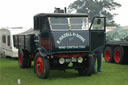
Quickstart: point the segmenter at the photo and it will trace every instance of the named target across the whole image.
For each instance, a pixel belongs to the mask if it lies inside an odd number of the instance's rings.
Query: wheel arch
[[[39,48],[35,51],[35,55],[39,52],[42,57],[47,57],[48,53],[46,49],[42,48]]]

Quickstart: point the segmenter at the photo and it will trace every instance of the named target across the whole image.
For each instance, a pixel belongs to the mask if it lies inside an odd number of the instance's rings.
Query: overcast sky
[[[20,27],[18,26],[26,27],[28,28],[33,27],[33,16],[39,13],[51,13],[53,12],[55,7],[59,7],[61,8],[68,7],[70,3],[71,3],[76,0],[0,0],[0,28],[3,27],[8,27],[6,26],[13,27]],[[122,7],[121,8],[117,8],[117,10],[115,12],[119,13],[119,15],[115,17],[115,19],[117,23],[123,25],[121,26],[128,25],[127,18],[128,20],[128,0],[114,0],[122,4]]]

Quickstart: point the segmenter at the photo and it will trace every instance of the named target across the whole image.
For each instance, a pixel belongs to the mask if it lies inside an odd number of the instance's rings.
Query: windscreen
[[[81,30],[79,29],[83,30],[81,29],[86,30],[88,30],[89,26],[88,28],[88,17],[49,17],[49,21],[51,29],[54,30],[65,30],[65,29],[69,30],[67,29],[72,30]]]

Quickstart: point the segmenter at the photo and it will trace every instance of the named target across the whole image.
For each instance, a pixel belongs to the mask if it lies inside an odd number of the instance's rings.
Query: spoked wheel
[[[123,49],[119,47],[116,47],[114,50],[114,59],[115,63],[120,64],[122,64],[124,60],[123,57]]]
[[[41,78],[45,79],[48,78],[49,71],[50,69],[49,60],[44,58],[38,53],[37,53],[35,57],[35,59],[34,63],[35,61],[34,66],[34,70],[38,77]]]
[[[90,76],[93,72],[93,67],[94,63],[93,59],[94,61],[93,56],[89,56],[86,63],[82,63],[85,64],[84,67],[85,68],[78,69],[79,75],[84,76]]]
[[[113,62],[113,61],[112,48],[108,46],[106,48],[105,46],[104,53],[105,54],[103,54],[106,62]]]
[[[18,50],[18,62],[20,67],[23,68],[27,68],[31,67],[31,61],[29,56],[28,53],[22,50]]]

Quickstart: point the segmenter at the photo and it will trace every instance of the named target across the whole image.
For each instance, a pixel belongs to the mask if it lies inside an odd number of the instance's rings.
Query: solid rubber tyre
[[[93,56],[88,56],[87,63],[86,63],[84,68],[78,69],[78,72],[80,76],[89,76],[93,73],[94,61]]]
[[[34,70],[38,77],[44,79],[48,78],[50,67],[49,60],[40,55],[40,53],[37,53],[34,60]]]
[[[118,46],[119,47],[115,47],[114,50],[114,59],[115,63],[119,64],[123,64],[125,60],[124,56],[125,58],[124,53],[124,52],[122,48]]]
[[[29,56],[28,52],[22,50],[18,50],[18,59],[19,67],[23,68],[27,68],[31,67],[31,60]]]

